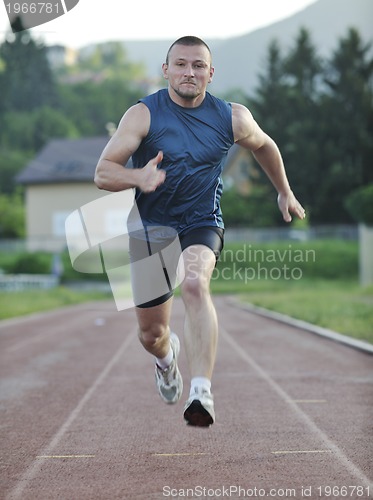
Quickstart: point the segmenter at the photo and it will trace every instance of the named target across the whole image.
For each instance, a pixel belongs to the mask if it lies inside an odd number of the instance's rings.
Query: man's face
[[[171,96],[177,102],[181,100],[181,104],[189,102],[199,104],[199,97],[202,102],[207,86],[211,81],[215,69],[211,67],[211,57],[207,47],[198,45],[194,46],[175,45],[170,51],[168,64],[163,64],[162,68],[164,77],[168,80]]]

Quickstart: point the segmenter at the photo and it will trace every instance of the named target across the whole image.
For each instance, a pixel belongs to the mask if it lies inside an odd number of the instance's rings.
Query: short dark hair
[[[208,45],[201,39],[195,36],[183,36],[172,43],[172,44],[168,50],[166,58],[166,63],[168,66],[169,60],[169,55],[171,50],[175,45],[194,46],[205,46],[208,50],[211,58],[211,51]]]

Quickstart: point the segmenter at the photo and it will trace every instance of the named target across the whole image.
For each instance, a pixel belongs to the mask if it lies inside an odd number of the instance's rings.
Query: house
[[[254,166],[254,160],[251,152],[235,144],[231,148],[229,151],[223,173],[224,190],[235,188],[241,195],[247,195],[250,193],[251,183],[251,177],[255,177],[257,172]]]
[[[116,196],[111,193],[97,189],[93,181],[95,168],[99,157],[110,137],[95,137],[76,139],[52,139],[17,177],[17,181],[25,186],[26,202],[26,224],[27,242],[29,250],[41,250],[58,251],[66,247],[65,224],[66,218],[74,212],[78,214],[94,212],[94,225],[99,235],[96,240],[102,240],[117,236],[123,228],[123,223],[133,205],[133,190],[127,190]],[[234,145],[229,152],[223,176],[225,190],[235,186],[240,193],[247,194],[250,188],[249,174],[253,167],[253,159],[251,153],[238,146]],[[79,218],[69,217],[69,232],[74,232],[73,225],[76,220],[76,233],[82,232]],[[96,201],[106,196],[104,203]]]
[[[107,191],[99,190],[93,182],[95,168],[99,157],[110,137],[93,137],[78,139],[57,139],[51,140],[17,177],[17,181],[25,186],[26,220],[27,245],[29,250],[39,250],[58,251],[66,247],[65,222],[68,216],[105,196],[107,202],[100,205],[100,212],[96,214],[97,230],[108,237],[118,235],[118,225],[122,225],[128,214],[133,204],[133,191],[129,190],[122,192],[120,200]]]
[[[48,61],[52,69],[55,70],[67,66],[72,66],[77,63],[78,57],[78,51],[74,49],[60,45],[56,44],[51,46],[46,47],[46,52]]]

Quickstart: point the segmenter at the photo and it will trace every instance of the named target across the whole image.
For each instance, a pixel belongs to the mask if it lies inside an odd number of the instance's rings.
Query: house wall
[[[100,190],[92,183],[61,183],[56,184],[28,185],[26,191],[27,234],[28,248],[32,250],[41,249],[54,251],[66,247],[65,224],[66,218],[75,211],[85,206],[84,210],[94,210],[94,222],[95,229],[100,234],[116,234],[118,230],[118,224],[122,223],[123,219],[128,213],[133,203],[133,190],[127,190],[119,195]],[[99,209],[95,210],[95,201],[107,196],[107,202],[100,205]]]
[[[249,194],[251,186],[250,178],[250,174],[252,171],[254,161],[251,153],[243,148],[239,148],[238,152],[234,156],[229,165],[226,165],[223,173],[223,177],[225,189],[235,188],[241,194],[245,195]]]

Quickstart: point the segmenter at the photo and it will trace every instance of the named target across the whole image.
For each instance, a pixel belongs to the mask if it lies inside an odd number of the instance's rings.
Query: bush
[[[285,276],[285,265],[287,269],[287,275],[291,275],[292,269],[297,269],[296,275],[306,279],[344,280],[356,280],[358,275],[358,243],[340,240],[312,240],[304,243],[294,242],[243,243],[227,243],[224,248],[214,276],[222,278],[226,277],[238,279],[245,276],[246,269],[249,277],[256,277],[275,276],[275,281],[277,276]]]
[[[8,274],[53,274],[54,260],[57,256],[47,252],[18,252],[12,254],[8,252],[0,252],[0,270]],[[73,269],[68,252],[63,252],[60,256],[60,261],[62,269],[61,282],[92,281],[98,281],[107,282],[107,276],[105,273],[99,274],[81,273]]]
[[[221,204],[224,222],[227,228],[242,227],[272,227],[278,225],[281,220],[277,206],[275,193],[269,186],[254,186],[249,195],[240,194],[236,189],[232,189],[226,190],[223,194]]]
[[[368,225],[373,226],[373,184],[362,187],[352,192],[347,198],[345,204],[346,208],[354,219],[360,223],[364,223]]]
[[[103,282],[107,282],[108,279],[106,273],[97,274],[93,273],[82,273],[75,270],[72,266],[70,258],[67,251],[61,254],[61,258],[63,269],[62,280],[61,278],[62,283],[75,282],[80,281]]]
[[[16,257],[13,262],[8,263],[5,269],[8,273],[17,274],[49,274],[51,271],[51,255],[46,253],[41,253],[29,253],[21,254]]]
[[[25,209],[21,193],[18,191],[12,194],[0,194],[0,238],[22,238],[25,234]]]

